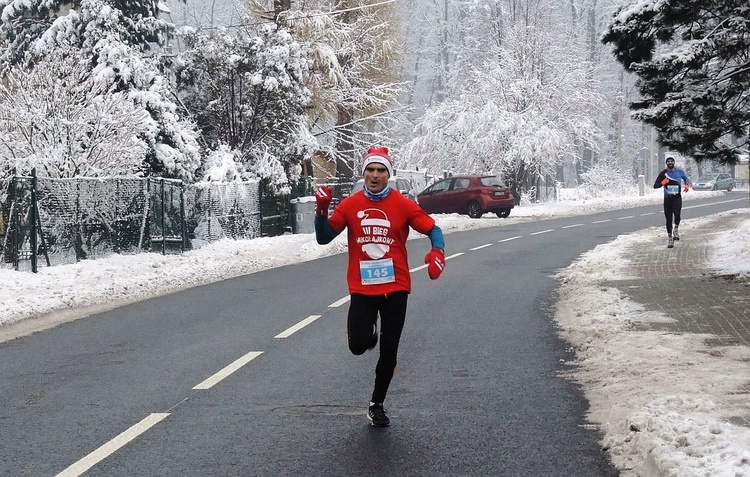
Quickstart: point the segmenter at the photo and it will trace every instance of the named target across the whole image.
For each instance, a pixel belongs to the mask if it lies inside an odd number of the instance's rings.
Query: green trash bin
[[[292,233],[294,234],[315,233],[314,222],[316,205],[315,196],[306,196],[290,200],[291,205]]]

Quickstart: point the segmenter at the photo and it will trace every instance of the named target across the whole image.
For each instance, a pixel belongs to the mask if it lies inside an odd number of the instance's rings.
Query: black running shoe
[[[370,346],[367,348],[371,350],[375,348],[378,342],[378,332],[377,325],[373,323],[373,327],[372,340]]]
[[[668,238],[668,243],[667,248],[673,248],[674,246],[674,239],[671,237]]]
[[[676,226],[673,230],[673,240],[677,241],[681,240],[680,239],[677,227]]]
[[[371,425],[377,427],[388,427],[390,424],[390,420],[387,415],[387,412],[384,408],[382,404],[374,404],[369,407],[367,415],[368,419],[371,421]]]

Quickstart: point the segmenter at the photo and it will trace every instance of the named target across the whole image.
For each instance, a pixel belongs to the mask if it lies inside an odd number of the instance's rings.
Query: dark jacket
[[[692,185],[686,173],[681,169],[676,167],[671,170],[666,168],[659,173],[656,179],[653,187],[656,188],[664,187],[664,195],[679,195],[683,186],[686,185]],[[666,178],[670,181],[664,186],[662,182]]]

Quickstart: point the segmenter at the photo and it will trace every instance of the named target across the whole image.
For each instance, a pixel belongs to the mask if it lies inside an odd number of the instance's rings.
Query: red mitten
[[[661,182],[662,185],[667,185],[669,183],[669,179],[665,177]]]
[[[429,277],[433,280],[437,280],[445,267],[445,262],[444,253],[441,249],[437,248],[433,248],[425,257],[425,261],[428,265],[427,269]]]
[[[328,187],[324,187],[319,188],[315,193],[316,203],[316,215],[328,217],[328,212],[330,204],[332,200],[332,195],[333,191]]]
[[[686,194],[689,190],[689,186],[690,185],[686,184],[684,186],[684,191]]]

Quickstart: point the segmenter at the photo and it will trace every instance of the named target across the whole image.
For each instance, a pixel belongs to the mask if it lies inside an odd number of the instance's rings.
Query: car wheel
[[[728,187],[728,192],[731,192],[733,188],[733,186],[731,183]]]
[[[480,204],[475,201],[473,201],[468,204],[467,209],[467,214],[472,218],[479,218],[483,215]]]
[[[496,212],[496,215],[500,218],[507,218],[509,215],[511,211],[509,208],[507,209],[502,209]]]
[[[715,184],[712,189],[712,191],[717,191],[718,189],[718,188]]]

